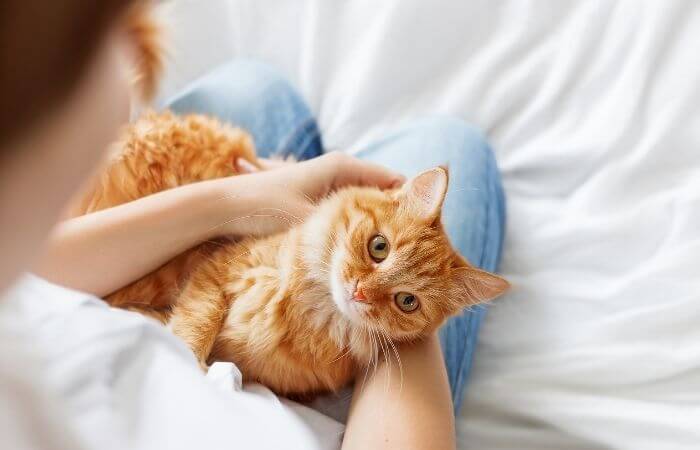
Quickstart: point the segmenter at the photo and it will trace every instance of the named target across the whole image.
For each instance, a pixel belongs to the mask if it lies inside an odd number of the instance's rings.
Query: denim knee
[[[169,103],[169,107],[179,113],[200,113],[211,114],[223,120],[246,129],[253,135],[257,147],[261,156],[268,156],[273,153],[294,153],[302,151],[298,156],[303,157],[315,156],[321,152],[320,135],[314,118],[301,96],[281,73],[271,66],[261,62],[250,60],[234,60],[219,67],[195,81]]]
[[[473,264],[485,270],[495,271],[499,264],[505,229],[505,204],[500,175],[494,154],[486,137],[478,128],[454,116],[425,116],[410,126],[421,137],[420,141],[433,152],[429,161],[440,161],[448,166],[450,180],[447,197],[443,209],[443,217],[451,241],[463,256]],[[486,313],[486,308],[479,308],[450,319],[439,332],[452,394],[455,415],[459,413],[464,389],[469,377],[480,325]]]
[[[218,97],[230,97],[235,93],[235,102],[241,104],[250,104],[254,102],[263,101],[280,97],[291,99],[293,104],[304,103],[294,89],[279,71],[267,64],[252,60],[234,60],[217,67],[203,76],[194,81],[168,102],[168,106],[181,112],[198,112],[204,102],[210,102]],[[185,111],[189,108],[194,111]]]
[[[458,117],[449,115],[429,115],[416,120],[411,124],[411,128],[420,130],[434,142],[434,146],[430,151],[437,152],[448,166],[458,166],[462,163],[474,164],[476,163],[483,164],[483,172],[497,171],[496,161],[490,145],[485,135],[480,129]]]
[[[430,158],[439,160],[448,167],[451,177],[469,177],[471,182],[480,181],[497,185],[498,190],[502,190],[500,173],[496,161],[495,156],[485,134],[477,127],[457,117],[448,115],[433,115],[417,119],[410,128],[419,130],[432,147],[429,151],[437,153],[436,157]]]
[[[440,161],[448,167],[450,183],[446,213],[459,215],[465,213],[460,208],[465,205],[455,204],[454,200],[467,203],[471,213],[484,218],[484,233],[479,238],[484,246],[478,257],[474,258],[473,262],[489,270],[495,270],[500,256],[503,237],[505,233],[505,198],[500,174],[494,153],[484,133],[474,126],[457,117],[437,115],[425,117],[415,122],[411,127],[421,130],[424,140],[434,146],[431,151],[438,153],[431,159]]]
[[[235,78],[241,81],[249,80],[249,81],[263,85],[269,85],[277,83],[287,83],[286,79],[278,69],[273,66],[262,61],[251,59],[234,59],[215,68],[215,72],[225,73],[229,77]]]
[[[260,61],[244,59],[237,59],[222,65],[215,69],[208,75],[202,78],[201,88],[217,90],[216,94],[225,94],[218,90],[224,85],[236,91],[237,102],[245,104],[256,102],[268,102],[272,101],[279,102],[281,98],[293,107],[307,110],[306,105],[296,90],[280,71],[272,66]],[[199,87],[196,82],[194,87]]]

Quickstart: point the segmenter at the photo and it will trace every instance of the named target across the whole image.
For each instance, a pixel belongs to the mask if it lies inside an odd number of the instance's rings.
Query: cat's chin
[[[343,317],[355,325],[362,325],[365,321],[362,307],[367,308],[367,305],[358,305],[353,296],[357,285],[357,281],[351,282],[345,282],[341,275],[342,271],[340,267],[342,263],[343,255],[341,251],[337,251],[333,256],[329,273],[331,296],[335,305]]]
[[[357,325],[362,325],[365,321],[363,317],[363,307],[367,309],[367,305],[358,305],[356,301],[353,298],[353,293],[357,283],[344,283],[337,274],[331,273],[331,292],[333,301],[344,318]]]
[[[364,325],[366,321],[364,317],[365,309],[370,307],[356,302],[353,298],[353,294],[357,285],[357,281],[353,282],[343,282],[337,271],[331,269],[331,274],[330,279],[331,283],[331,296],[335,305],[342,316],[354,325]]]

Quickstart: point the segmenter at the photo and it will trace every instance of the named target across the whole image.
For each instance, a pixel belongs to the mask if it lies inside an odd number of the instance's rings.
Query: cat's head
[[[383,331],[396,340],[409,340],[425,335],[440,326],[447,317],[459,313],[464,308],[487,301],[503,293],[510,286],[504,279],[472,266],[452,248],[440,219],[441,210],[448,186],[448,174],[446,169],[439,167],[421,173],[398,190],[384,192],[374,189],[352,188],[339,193],[333,202],[335,212],[327,224],[329,237],[323,241],[322,276],[328,282],[333,301],[340,313],[352,325]]]

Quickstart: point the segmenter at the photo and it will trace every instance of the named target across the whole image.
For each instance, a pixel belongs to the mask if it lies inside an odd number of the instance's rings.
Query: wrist
[[[198,224],[201,229],[202,240],[225,236],[243,237],[250,236],[264,236],[285,230],[297,224],[314,210],[314,206],[307,197],[299,194],[299,188],[292,183],[281,183],[273,172],[263,172],[219,179],[197,183],[196,190],[198,194],[194,196],[193,210],[203,223]]]
[[[242,194],[236,188],[238,184],[234,178],[223,178],[207,181],[199,182],[192,185],[193,191],[185,203],[185,209],[190,217],[196,222],[191,225],[197,231],[200,241],[212,239],[226,235],[240,235],[237,222],[241,222],[242,204],[247,202],[241,198]]]
[[[197,183],[200,194],[195,201],[199,204],[196,207],[197,215],[203,220],[202,231],[203,240],[212,239],[223,236],[243,237],[251,235],[264,234],[270,213],[265,214],[265,209],[280,200],[278,193],[272,186],[267,186],[264,190],[260,188],[260,174],[230,177]]]

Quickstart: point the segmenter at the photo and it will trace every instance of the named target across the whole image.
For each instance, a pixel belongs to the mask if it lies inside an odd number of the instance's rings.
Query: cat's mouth
[[[332,294],[333,300],[336,305],[342,314],[351,321],[362,324],[365,320],[366,314],[371,307],[371,305],[357,301],[354,297],[357,288],[358,280],[354,280],[349,282],[344,282],[339,275],[331,275]]]
[[[335,251],[331,259],[331,266],[329,272],[331,295],[334,303],[340,312],[345,318],[354,323],[360,325],[365,324],[367,312],[371,309],[371,305],[364,303],[355,300],[355,293],[357,289],[358,279],[347,281],[343,275],[343,269],[345,254],[342,250]]]

